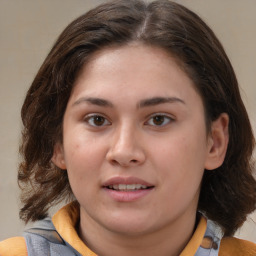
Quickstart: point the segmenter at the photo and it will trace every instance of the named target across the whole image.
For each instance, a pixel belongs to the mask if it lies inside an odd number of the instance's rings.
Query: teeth
[[[109,185],[108,188],[116,190],[125,191],[137,190],[142,189],[146,189],[147,187],[147,186],[139,184],[115,184],[113,185]]]
[[[129,190],[134,190],[136,186],[135,184],[130,184],[132,185],[128,185],[125,187]]]
[[[127,186],[124,184],[119,184],[118,189],[121,190],[127,190]]]

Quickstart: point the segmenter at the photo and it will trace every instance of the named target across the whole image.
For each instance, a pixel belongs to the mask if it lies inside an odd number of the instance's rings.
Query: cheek
[[[93,193],[94,195],[97,187],[100,165],[100,155],[95,146],[87,146],[87,143],[83,143],[81,144],[77,142],[73,142],[68,146],[70,146],[66,152],[67,171],[70,185],[76,199],[80,202],[87,202],[87,204],[90,204],[90,198],[93,198]]]
[[[187,209],[189,205],[194,205],[192,209],[195,209],[197,204],[203,172],[204,172],[203,163],[203,156],[199,161],[198,154],[202,154],[203,150],[200,149],[201,153],[199,153],[197,138],[188,139],[185,135],[177,135],[166,140],[157,147],[157,152],[152,146],[152,156],[154,160],[154,169],[156,170],[159,187],[159,197],[155,206],[155,209],[161,209],[161,211],[171,213],[176,216],[178,216]],[[158,211],[154,213],[162,216],[162,212]]]
[[[87,180],[88,182],[88,176],[91,180],[95,174],[96,175],[102,162],[104,158],[104,150],[103,145],[95,140],[88,138],[90,137],[80,136],[79,137],[71,136],[72,140],[66,140],[64,144],[65,150],[65,158],[67,169],[71,183],[75,181],[80,183]]]
[[[77,162],[78,165],[81,165],[83,163],[85,164],[89,161],[82,161],[84,160],[82,159],[87,160],[98,156],[95,152],[99,149],[98,141],[94,139],[94,137],[86,132],[82,125],[78,125],[72,129],[69,127],[66,128],[66,133],[64,137],[64,144],[65,158],[67,162],[67,164],[74,164]]]
[[[206,142],[203,131],[193,132],[192,133],[191,129],[183,129],[176,133],[175,132],[175,136],[169,136],[166,140],[152,148],[152,156],[154,154],[155,164],[161,167],[164,180],[167,176],[170,180],[170,182],[175,182],[180,181],[184,183],[190,183],[191,180],[196,182],[198,184],[201,178],[204,171],[204,167],[206,156]],[[154,151],[156,147],[158,150]]]

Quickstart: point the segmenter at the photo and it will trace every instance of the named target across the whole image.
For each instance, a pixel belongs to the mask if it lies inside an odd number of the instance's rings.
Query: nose
[[[111,145],[107,153],[106,157],[107,159],[111,164],[118,165],[125,167],[135,166],[143,164],[146,158],[145,153],[143,149],[142,142],[142,140],[139,133],[136,129],[130,127],[124,126],[125,127],[121,127],[118,131],[115,131],[115,133],[111,141]]]

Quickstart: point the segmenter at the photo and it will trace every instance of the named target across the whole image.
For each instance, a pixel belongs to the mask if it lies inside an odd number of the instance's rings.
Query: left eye
[[[103,126],[110,125],[110,122],[104,117],[100,115],[90,115],[86,117],[85,120],[90,126],[99,127]]]
[[[158,126],[163,126],[169,124],[172,120],[173,122],[173,118],[169,117],[170,116],[163,115],[157,114],[159,115],[155,115],[150,118],[146,123],[147,125]]]

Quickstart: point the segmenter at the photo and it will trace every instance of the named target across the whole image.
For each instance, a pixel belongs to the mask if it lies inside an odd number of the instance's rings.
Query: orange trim
[[[0,243],[0,255],[3,256],[26,256],[28,255],[27,251],[26,244],[24,237],[12,237],[14,238],[10,238],[1,242]]]
[[[79,237],[75,228],[79,219],[79,203],[74,202],[64,207],[55,214],[52,219],[54,225],[56,229],[66,242],[67,242],[75,249],[80,253],[85,256],[96,256],[96,254],[91,251],[83,242]],[[198,226],[191,239],[186,247],[180,255],[181,256],[190,256],[195,254],[201,243],[204,237],[205,232],[207,227],[207,222],[205,218],[201,216]]]
[[[76,230],[75,227],[79,219],[79,207],[78,203],[74,202],[72,203],[67,205],[61,209],[53,216],[52,221],[55,227],[59,234],[61,234],[62,238],[68,243],[76,250],[84,256],[96,256],[96,254],[91,251],[83,242],[78,235]]]
[[[197,227],[191,239],[185,248],[180,255],[181,256],[191,256],[196,254],[196,252],[201,244],[204,237],[205,231],[206,233],[207,226],[207,222],[205,218],[203,217],[202,216]]]
[[[256,244],[255,244],[251,242],[236,238],[232,237],[228,237],[222,239],[220,247],[220,251],[219,255],[222,256],[255,256],[256,254]]]

